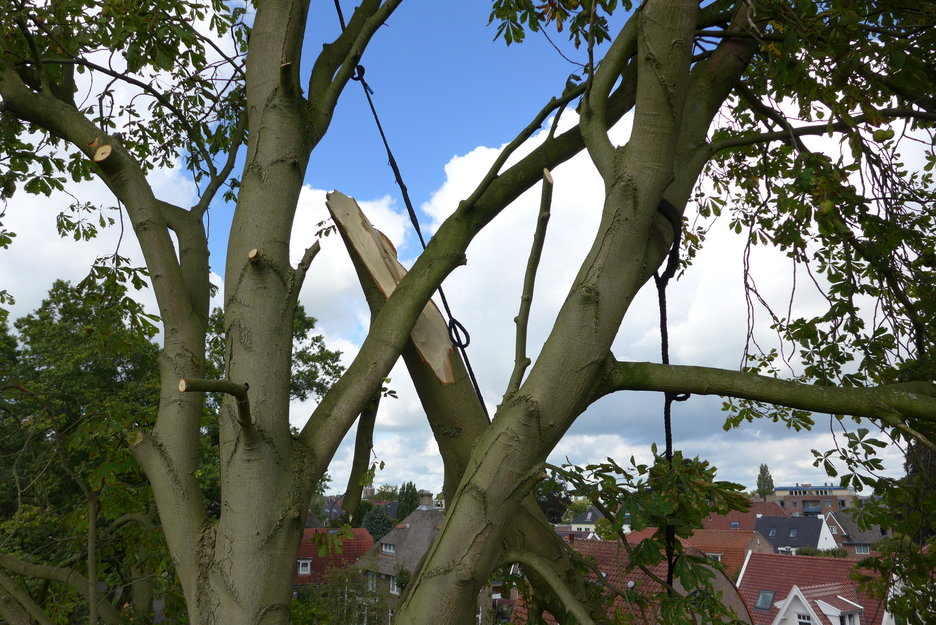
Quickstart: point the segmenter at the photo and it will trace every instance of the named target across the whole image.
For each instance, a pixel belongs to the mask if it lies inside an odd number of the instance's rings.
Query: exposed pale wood
[[[407,272],[398,260],[396,251],[390,241],[370,223],[354,199],[335,191],[327,194],[327,205],[341,233],[365,266],[379,289],[388,298]],[[454,383],[454,375],[449,358],[453,348],[444,319],[435,304],[430,300],[417,321],[411,336],[420,356],[431,368],[440,382],[446,384]]]
[[[101,162],[107,159],[110,155],[112,151],[112,146],[106,144],[98,146],[93,156],[93,162]]]

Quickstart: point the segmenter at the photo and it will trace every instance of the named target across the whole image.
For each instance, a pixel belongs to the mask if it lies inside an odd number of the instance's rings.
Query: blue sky
[[[568,75],[577,70],[557,53],[542,34],[531,33],[523,44],[506,47],[488,24],[489,3],[407,1],[376,34],[362,61],[380,116],[426,235],[471,191],[497,153],[564,85]],[[495,220],[468,248],[468,265],[455,271],[444,286],[456,315],[473,335],[469,353],[491,412],[498,403],[513,364],[513,322],[540,190],[535,187]],[[325,217],[324,192],[335,188],[357,199],[373,222],[394,242],[405,265],[418,254],[418,246],[360,85],[351,83],[341,99],[329,132],[312,155],[294,229],[294,256],[312,242],[316,223]],[[744,344],[745,318],[739,238],[716,227],[693,268],[669,289],[672,363],[738,368]],[[759,422],[725,433],[719,399],[695,397],[674,407],[675,444],[689,456],[700,455],[720,467],[719,477],[753,486],[760,462],[768,463],[777,483],[821,483],[828,478],[811,466],[811,448],[826,449],[832,444],[828,417],[819,416],[814,433],[793,433],[775,424]],[[115,231],[88,246],[55,237],[53,217],[67,197],[50,199],[17,197],[11,203],[7,221],[20,236],[0,264],[0,285],[17,295],[14,318],[35,308],[56,277],[80,280],[95,256],[115,246]],[[557,169],[552,218],[531,320],[530,352],[534,357],[594,232],[601,204],[601,181],[583,154]],[[651,442],[662,443],[662,397],[656,394],[622,393],[603,399],[578,420],[549,460],[585,463],[613,456],[624,463],[632,454],[646,460]],[[442,484],[441,464],[420,407],[401,366],[390,374],[400,398],[382,403],[374,456],[386,463],[376,482],[395,484],[412,479],[419,487],[437,491]],[[353,357],[369,317],[346,254],[336,237],[329,237],[310,271],[301,300],[331,345]],[[645,288],[630,311],[613,349],[620,359],[659,361],[659,336],[655,293]],[[783,256],[756,249],[753,260],[764,296],[783,302],[790,291],[790,265]],[[335,38],[339,28],[332,1],[314,0],[305,56],[307,66],[323,42]],[[160,197],[186,206],[193,201],[193,187],[178,169],[154,172],[149,178]],[[220,205],[211,209],[212,268],[222,269],[231,208]],[[347,440],[332,462],[333,491],[344,487],[353,441]],[[71,189],[77,197],[110,201],[101,183],[87,183]],[[796,304],[806,311],[816,305],[815,293],[798,287]],[[292,422],[299,426],[314,406],[308,403],[293,405]],[[572,59],[585,58],[559,35],[552,37]],[[629,119],[624,119],[612,135],[619,144],[627,141]],[[889,472],[900,473],[900,461],[891,453]],[[133,241],[123,240],[122,253],[134,255]],[[761,324],[761,342],[769,347],[770,335]]]

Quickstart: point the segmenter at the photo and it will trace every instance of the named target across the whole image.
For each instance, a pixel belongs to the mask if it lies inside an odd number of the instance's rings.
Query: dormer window
[[[381,553],[388,554],[395,554],[396,550],[395,548],[395,544],[385,543],[381,543]]]
[[[730,525],[731,527],[731,529],[739,529],[740,525],[739,521],[732,521]]]
[[[309,575],[311,571],[310,568],[310,560],[299,560],[298,565],[298,572],[297,570],[298,575]]]

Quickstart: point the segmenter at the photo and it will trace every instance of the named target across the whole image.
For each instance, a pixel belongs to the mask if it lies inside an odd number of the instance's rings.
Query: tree
[[[375,541],[379,541],[384,536],[393,528],[393,522],[384,506],[378,505],[372,507],[364,516],[361,523],[362,527],[368,530]]]
[[[400,486],[397,512],[396,516],[399,521],[403,519],[419,506],[419,496],[414,482],[405,482]]]
[[[326,574],[323,584],[302,586],[293,601],[291,613],[294,625],[341,625],[345,623],[360,623],[364,625],[379,625],[386,622],[387,609],[380,594],[368,589],[361,571],[349,567],[349,569],[333,569]]]
[[[537,484],[536,491],[536,497],[538,505],[549,522],[555,524],[561,523],[564,514],[569,507],[573,502],[568,493],[566,483],[546,480]]]
[[[758,497],[760,497],[764,502],[768,496],[773,494],[775,489],[773,482],[772,477],[766,464],[761,464],[759,469],[756,492]]]
[[[121,308],[113,303],[124,295],[120,284],[110,291],[82,288],[58,281],[37,311],[14,322],[18,333],[10,339],[11,354],[3,374],[0,427],[9,434],[0,443],[3,470],[12,493],[0,515],[0,533],[4,546],[0,568],[5,593],[32,598],[24,608],[36,622],[55,617],[70,622],[117,623],[126,615],[146,624],[154,619],[153,597],[160,597],[165,605],[164,615],[174,616],[180,608],[176,588],[167,572],[169,559],[155,526],[152,497],[145,480],[118,434],[126,427],[153,421],[158,385],[154,367],[158,347],[144,335],[131,330]]]
[[[289,589],[303,511],[343,437],[377,395],[392,365],[403,356],[445,460],[446,521],[397,611],[396,623],[467,622],[479,589],[499,565],[520,562],[558,620],[591,621],[583,580],[531,496],[547,456],[578,416],[598,398],[624,390],[725,396],[729,427],[765,416],[799,429],[811,426],[810,412],[828,413],[847,433],[838,449],[817,453],[816,462],[834,474],[834,461],[845,462],[844,482],[875,486],[879,441],[863,423],[850,430],[847,416],[871,420],[891,440],[934,445],[934,200],[931,151],[922,167],[902,159],[899,150],[928,133],[936,116],[935,7],[884,0],[833,2],[649,0],[643,3],[495,0],[491,18],[506,43],[519,43],[529,31],[560,27],[588,58],[580,72],[557,78],[557,94],[505,148],[490,172],[439,228],[408,272],[394,265],[392,284],[378,282],[360,217],[342,221],[354,204],[336,193],[329,200],[373,311],[371,328],[354,360],[293,437],[289,429],[290,363],[297,298],[317,245],[295,266],[289,260],[290,229],[310,154],[327,131],[341,94],[372,38],[401,0],[362,0],[338,37],[307,65],[300,56],[307,22],[315,12],[305,0],[257,1],[249,18],[239,5],[160,0],[151,6],[94,0],[61,0],[49,3],[16,2],[0,19],[0,84],[3,193],[49,193],[64,186],[64,177],[100,179],[111,189],[143,250],[145,270],[114,256],[94,269],[96,278],[151,281],[164,338],[159,360],[160,398],[155,422],[129,426],[125,435],[153,490],[191,623],[286,623]],[[526,333],[541,238],[536,236],[517,322],[516,365],[495,415],[489,420],[469,381],[460,354],[443,340],[409,340],[417,321],[435,330],[443,321],[425,306],[446,276],[463,263],[471,239],[525,191],[542,182],[544,225],[553,169],[585,149],[605,183],[601,225],[535,362],[527,356]],[[771,314],[781,347],[759,351],[754,339],[742,371],[619,360],[610,349],[633,299],[664,261],[679,234],[689,260],[703,242],[707,219],[721,214],[749,244],[777,247],[822,290],[826,306],[805,315]],[[218,379],[206,377],[210,284],[204,214],[221,198],[235,203],[224,273],[224,366]],[[220,515],[211,519],[197,477],[206,391],[225,394],[217,413]],[[178,158],[199,185],[199,200],[188,209],[157,198],[145,174]],[[59,220],[63,232],[89,237],[108,214],[78,203]],[[517,148],[570,103],[577,107],[577,123],[518,156]],[[106,106],[115,80],[135,94],[122,109],[131,121],[118,135]],[[624,146],[612,143],[607,129],[631,110],[634,124]],[[826,154],[811,138],[823,135],[840,146]],[[749,306],[765,300],[748,274]],[[222,35],[236,43],[230,54],[215,43]],[[108,51],[121,65],[99,62],[97,50]],[[124,301],[140,325],[148,319]],[[211,34],[193,27],[207,21]]]

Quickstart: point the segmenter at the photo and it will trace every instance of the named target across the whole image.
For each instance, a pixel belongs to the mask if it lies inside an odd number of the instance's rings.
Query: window
[[[811,625],[811,617],[809,614],[801,613],[796,613],[796,621],[798,625]]]
[[[768,536],[771,537],[777,536],[776,535],[777,530],[775,527],[771,527],[773,528],[770,528]]]
[[[855,548],[856,550],[856,554],[869,554],[870,550],[869,545],[856,545]]]
[[[835,526],[831,525],[828,525],[830,533],[834,535],[837,533],[837,529]]]
[[[846,508],[847,504],[846,500],[839,500],[839,508],[842,509]]]
[[[785,501],[783,500],[781,500],[778,502],[781,508],[785,508]]]
[[[824,500],[824,506],[827,508],[831,508],[832,506],[832,500]]]
[[[790,533],[790,537],[792,538],[796,537],[798,533],[798,529],[796,528],[791,528]]]
[[[722,562],[722,558],[723,554],[721,553],[706,553],[705,555],[712,560],[718,562]]]
[[[731,529],[739,529],[740,525],[741,524],[737,521],[732,521],[730,525]]]
[[[395,544],[385,543],[381,543],[381,552],[389,554],[395,554]]]
[[[770,609],[775,593],[775,591],[769,591],[763,590],[759,592],[757,601],[755,607],[757,609],[766,610]]]
[[[390,593],[396,595],[400,595],[400,588],[398,585],[396,576],[390,576]]]
[[[372,571],[368,571],[366,575],[366,582],[368,591],[372,592],[376,591],[376,574]]]
[[[797,500],[793,500],[791,503],[791,504],[793,508],[797,508],[798,506],[798,502]]]
[[[298,563],[298,575],[309,575],[311,571],[310,564],[310,560],[300,560]]]

